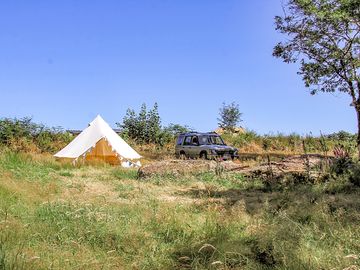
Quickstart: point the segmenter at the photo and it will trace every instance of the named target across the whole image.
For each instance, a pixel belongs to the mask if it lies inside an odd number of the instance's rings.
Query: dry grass
[[[0,153],[0,269],[189,269],[340,269],[360,264],[359,228],[360,192],[356,187],[346,193],[328,194],[327,184],[309,185],[298,185],[278,184],[269,193],[262,179],[247,179],[237,173],[225,173],[221,176],[210,173],[173,177],[152,176],[145,181],[137,180],[137,172],[104,165],[73,167],[55,162],[51,157],[7,153]]]

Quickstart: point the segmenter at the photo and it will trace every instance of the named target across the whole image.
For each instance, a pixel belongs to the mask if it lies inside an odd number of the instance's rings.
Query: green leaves
[[[171,124],[164,128],[161,124],[161,118],[158,111],[158,105],[159,104],[155,103],[152,109],[148,111],[146,105],[147,104],[143,104],[138,114],[132,109],[128,109],[126,115],[123,119],[123,123],[116,123],[116,125],[122,129],[122,136],[132,139],[140,144],[155,144],[162,147],[162,146],[173,141],[175,136],[180,133],[189,131],[191,128],[177,124]]]
[[[158,110],[158,105],[159,104],[155,103],[152,109],[147,111],[146,103],[142,105],[139,113],[137,115],[133,109],[128,109],[126,115],[123,120],[123,124],[117,123],[117,124],[128,137],[134,140],[138,143],[144,143],[148,144],[150,143],[161,144],[161,140],[163,139],[163,131],[161,125],[161,119]]]
[[[360,101],[359,97],[360,87],[358,83],[360,79],[359,74],[360,34],[360,18],[359,13],[360,0],[290,0],[285,8],[285,12],[284,16],[276,16],[275,19],[276,30],[288,37],[286,41],[280,42],[274,47],[273,55],[287,63],[291,63],[299,61],[301,65],[299,73],[302,77],[306,87],[313,87],[312,94],[318,91],[327,92],[332,92],[337,91],[346,92],[351,95],[352,99]]]
[[[219,115],[218,122],[219,127],[227,130],[231,130],[235,128],[238,123],[242,121],[241,119],[242,113],[240,112],[239,105],[234,102],[231,102],[233,103],[226,105],[224,102],[223,105],[220,109]]]
[[[336,91],[348,93],[352,100],[352,104],[356,110],[358,123],[358,137],[357,142],[359,150],[359,159],[360,157],[360,0],[290,0],[284,10],[284,17],[276,16],[275,19],[276,30],[281,33],[287,36],[287,40],[279,43],[273,48],[273,56],[280,58],[286,63],[300,62],[300,70],[298,73],[302,78],[306,87],[312,87],[311,94],[319,92],[334,92]]]
[[[20,119],[14,118],[15,119],[8,118],[0,119],[0,145],[4,145],[14,150],[46,152],[54,153],[71,141],[72,137],[68,132],[64,132],[61,127],[55,128],[50,128],[40,124],[34,123],[31,118],[25,117]]]

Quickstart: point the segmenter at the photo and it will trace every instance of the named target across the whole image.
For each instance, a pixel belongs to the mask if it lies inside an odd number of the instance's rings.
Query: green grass
[[[253,131],[246,131],[248,132],[237,134],[226,134],[222,135],[225,141],[230,145],[237,147],[241,153],[264,153],[262,152],[271,153],[294,154],[304,154],[304,144],[308,153],[317,153],[331,155],[335,146],[341,145],[347,149],[350,149],[352,154],[356,154],[356,145],[355,141],[356,136],[343,131],[325,136],[316,137],[311,134],[305,136],[301,136],[295,133],[287,135],[281,133],[262,135],[257,134]]]
[[[257,179],[250,179],[245,177],[241,174],[237,173],[223,173],[219,176],[212,172],[207,172],[205,173],[200,174],[196,177],[199,179],[203,182],[207,184],[214,185],[215,187],[229,189],[237,189],[250,190],[263,189],[264,187],[263,183],[261,180]]]
[[[114,169],[112,173],[114,177],[121,180],[122,179],[132,179],[134,180],[138,178],[138,176],[137,169],[131,169],[118,168]]]
[[[66,169],[68,171],[62,173],[71,174],[70,171],[74,168],[68,164],[61,164],[57,163],[53,160],[41,160],[37,161],[32,158],[30,154],[16,153],[9,150],[5,150],[0,153],[0,173],[4,174],[5,173],[9,174],[15,178],[19,180],[36,181],[41,181],[45,182],[50,181],[53,179],[52,173],[62,170]]]
[[[8,153],[1,156],[0,161],[0,168],[2,172],[7,172],[14,176],[14,178],[19,179],[34,180],[39,181],[37,180],[45,181],[49,180],[49,173],[55,170],[51,166],[47,166],[47,164],[37,164],[31,161],[31,159],[29,156],[12,153]]]
[[[57,164],[51,160],[34,160],[29,156],[7,152],[0,155],[0,269],[285,269],[343,269],[352,265],[360,266],[360,260],[355,257],[360,255],[360,190],[344,179],[337,183],[335,179],[315,184],[294,184],[288,187],[274,187],[271,192],[264,188],[264,181],[260,179],[248,179],[239,174],[224,173],[220,177],[209,172],[185,177],[164,176],[143,181],[137,179],[136,170],[116,169],[108,166],[71,168]],[[108,196],[115,194],[111,200],[106,196],[99,198],[97,189],[90,189],[89,182],[100,185],[98,189],[107,187]],[[170,196],[176,196],[174,200],[166,200]],[[50,189],[54,181],[57,188]],[[82,185],[81,190],[73,187],[78,185]]]

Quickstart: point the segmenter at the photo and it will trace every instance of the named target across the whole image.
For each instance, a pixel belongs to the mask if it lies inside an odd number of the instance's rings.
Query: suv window
[[[186,138],[185,136],[184,145],[191,145],[192,137],[193,136],[187,136]]]
[[[192,145],[199,145],[199,140],[197,136],[193,136],[192,139]]]
[[[184,140],[184,136],[179,136],[177,141],[177,145],[182,145]]]
[[[209,137],[207,136],[199,136],[199,144],[202,145],[208,145],[209,143]]]

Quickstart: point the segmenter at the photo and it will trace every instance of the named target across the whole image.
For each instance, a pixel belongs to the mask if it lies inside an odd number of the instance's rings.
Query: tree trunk
[[[360,104],[356,104],[355,107],[356,112],[357,116],[357,128],[358,126],[357,141],[358,155],[359,161],[360,159]]]

